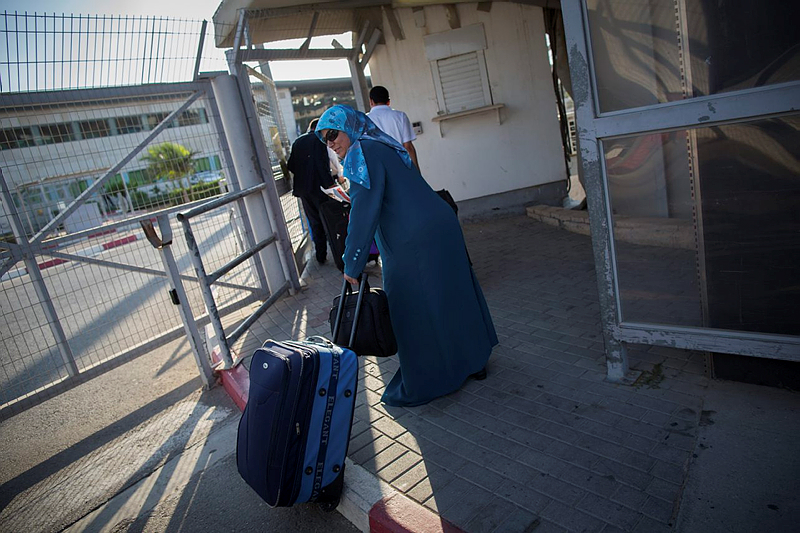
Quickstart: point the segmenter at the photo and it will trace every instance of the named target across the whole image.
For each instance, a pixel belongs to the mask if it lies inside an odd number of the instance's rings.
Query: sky
[[[181,19],[208,20],[210,24],[213,16],[221,0],[41,0],[0,0],[0,16],[3,12],[32,13],[98,15],[127,15],[134,16],[167,17]],[[271,62],[270,66],[275,80],[291,80],[314,79],[351,76],[345,60],[308,61],[289,61]],[[313,46],[328,46],[330,38],[313,40]],[[349,42],[345,42],[339,38],[343,45],[349,46]]]

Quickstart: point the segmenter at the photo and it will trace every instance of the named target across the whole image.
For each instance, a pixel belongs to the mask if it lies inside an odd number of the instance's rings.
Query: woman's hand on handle
[[[344,279],[348,281],[351,285],[358,286],[359,283],[357,279],[349,276],[347,274],[343,274]]]

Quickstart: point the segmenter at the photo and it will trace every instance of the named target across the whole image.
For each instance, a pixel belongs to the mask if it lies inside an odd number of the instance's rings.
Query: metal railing
[[[219,70],[221,55],[214,50],[206,22],[136,17],[0,13],[0,181],[2,185],[0,214],[0,330],[0,419],[6,418],[184,335],[183,321],[169,304],[170,274],[186,283],[184,301],[199,326],[209,322],[196,278],[185,271],[192,266],[183,239],[170,246],[178,271],[160,268],[159,253],[145,243],[137,229],[141,221],[160,221],[161,235],[170,235],[175,213],[239,187],[210,78],[199,75],[201,69]],[[228,216],[211,213],[195,231],[196,242],[206,250],[205,261],[212,269],[237,253]],[[258,300],[263,293],[255,272],[243,272],[217,280],[219,315],[224,315]],[[178,155],[160,167],[152,162],[167,152],[165,145]],[[244,228],[249,226],[248,213],[238,214]],[[190,337],[196,348],[204,340]]]
[[[200,283],[201,291],[216,338],[220,340],[220,362],[216,369],[231,369],[243,359],[241,357],[234,361],[231,355],[231,347],[268,308],[290,289],[290,282],[286,281],[281,287],[271,293],[259,307],[230,333],[226,335],[220,319],[212,287],[221,277],[248,260],[252,260],[261,280],[265,278],[263,266],[258,254],[262,250],[277,240],[277,234],[273,232],[270,236],[251,246],[225,264],[209,274],[206,269],[190,223],[193,218],[233,202],[241,201],[245,196],[261,194],[268,184],[261,184],[241,191],[220,197],[184,212],[178,213],[177,218],[182,224],[193,265]],[[185,319],[191,321],[190,310],[185,315]],[[180,280],[176,279],[175,283],[180,284]]]

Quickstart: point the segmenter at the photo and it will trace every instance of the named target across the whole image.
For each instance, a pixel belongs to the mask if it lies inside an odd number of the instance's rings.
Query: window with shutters
[[[487,42],[483,24],[480,23],[444,32],[430,34],[424,37],[425,52],[430,65],[436,92],[439,110],[437,116],[431,119],[439,124],[440,134],[442,134],[442,122],[472,114],[496,111],[500,122],[500,110],[505,105],[493,103],[489,81],[485,53]]]
[[[445,114],[451,114],[492,105],[492,101],[483,49],[457,55],[437,60],[431,63],[440,111]]]

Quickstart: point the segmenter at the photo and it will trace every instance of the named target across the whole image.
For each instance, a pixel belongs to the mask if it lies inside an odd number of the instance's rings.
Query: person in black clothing
[[[292,146],[288,167],[294,176],[293,183],[293,195],[301,199],[305,213],[308,219],[315,247],[317,261],[321,264],[325,262],[327,255],[327,241],[319,210],[320,203],[331,200],[319,187],[331,188],[334,183],[327,147],[321,143],[314,132],[318,119],[314,119],[310,124],[306,133],[297,138]]]

